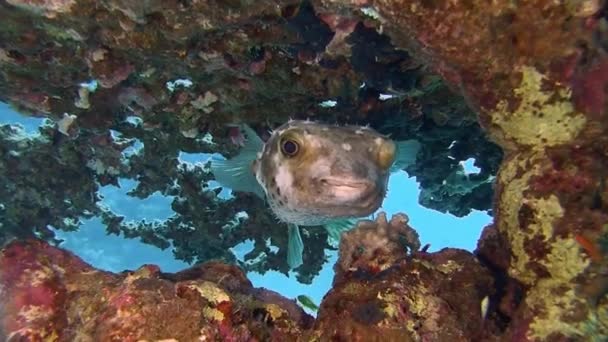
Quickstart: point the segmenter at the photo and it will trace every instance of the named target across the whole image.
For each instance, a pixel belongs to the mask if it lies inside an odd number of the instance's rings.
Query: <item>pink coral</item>
[[[572,95],[574,104],[576,105],[578,109],[586,113],[598,115],[599,114],[604,113],[606,100],[605,96],[605,88],[608,83],[608,59],[604,59],[599,61],[589,69],[575,76],[572,82],[573,93]]]

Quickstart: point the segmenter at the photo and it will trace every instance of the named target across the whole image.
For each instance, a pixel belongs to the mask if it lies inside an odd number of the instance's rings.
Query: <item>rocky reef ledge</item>
[[[40,240],[13,242],[2,251],[0,258],[0,318],[0,338],[9,341],[202,341],[294,340],[313,325],[314,319],[308,315],[295,303],[270,290],[255,289],[238,267],[216,262],[210,262],[173,274],[162,273],[157,266],[145,265],[137,270],[115,274],[97,270],[69,252],[51,246]]]
[[[565,295],[556,299],[549,293],[534,298],[536,288],[528,289],[468,251],[448,248],[431,254],[421,249],[415,232],[408,224],[407,216],[398,213],[389,222],[383,213],[374,221],[361,221],[356,228],[343,234],[333,287],[323,300],[316,319],[304,312],[295,302],[267,289],[254,288],[239,267],[218,262],[209,262],[175,273],[162,273],[155,265],[146,265],[136,270],[115,274],[95,269],[74,255],[40,240],[14,241],[4,248],[0,255],[0,337],[9,341],[328,341],[528,341],[530,336],[552,330],[546,336],[568,335],[598,341],[604,336],[605,308],[598,307],[597,296],[593,301],[580,295],[576,312],[553,302],[569,299]],[[508,255],[496,249],[499,237],[490,225],[483,235],[477,255],[490,254],[497,263],[508,261]],[[544,308],[548,314],[533,315],[530,308]],[[571,266],[564,261],[561,265],[566,272]]]
[[[427,253],[418,250],[417,235],[408,225],[406,215],[398,215],[388,222],[382,213],[375,221],[362,221],[356,229],[344,234],[333,288],[322,302],[317,320],[304,312],[296,303],[270,290],[253,288],[239,267],[216,262],[207,262],[174,274],[162,273],[155,265],[146,265],[134,271],[127,271],[117,274],[97,270],[69,252],[52,246],[41,240],[16,241],[8,245],[0,254],[0,305],[2,338],[11,341],[224,341],[366,340],[381,338],[385,340],[477,340],[494,336],[497,331],[492,320],[486,321],[486,305],[493,286],[492,273],[478,262],[474,255],[463,250],[447,249],[437,253]]]

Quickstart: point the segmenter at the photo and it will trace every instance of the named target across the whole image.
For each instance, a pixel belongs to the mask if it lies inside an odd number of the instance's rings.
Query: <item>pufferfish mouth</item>
[[[377,187],[375,183],[365,179],[356,179],[345,177],[325,177],[321,179],[321,183],[328,187],[328,189],[336,201],[335,205],[346,204],[352,204],[363,201],[364,202],[369,202],[365,200],[372,200],[377,194]],[[362,206],[366,206],[367,203],[358,203]]]

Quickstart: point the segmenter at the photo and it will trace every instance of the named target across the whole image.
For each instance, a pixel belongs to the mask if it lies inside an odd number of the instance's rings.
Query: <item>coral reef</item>
[[[382,212],[374,221],[360,221],[354,229],[343,234],[333,287],[323,300],[315,326],[315,332],[312,336],[321,340],[348,340],[435,341],[451,340],[458,341],[488,340],[495,337],[494,321],[486,321],[482,302],[492,295],[493,281],[492,273],[478,261],[474,255],[467,251],[455,249],[445,249],[435,253],[419,251],[420,245],[417,234],[408,224],[407,216],[398,213],[388,221]]]
[[[78,229],[79,218],[102,216],[109,232],[123,234],[163,248],[173,244],[178,258],[193,263],[217,258],[234,262],[234,257],[227,249],[253,237],[256,248],[246,256],[244,267],[262,272],[272,269],[287,273],[283,255],[286,243],[286,226],[274,223],[261,202],[241,195],[231,202],[221,201],[208,186],[211,177],[200,169],[186,169],[177,161],[180,153],[219,153],[230,157],[238,148],[229,125],[248,121],[260,134],[292,117],[317,119],[329,122],[368,124],[397,139],[417,139],[424,143],[416,164],[407,171],[421,182],[421,204],[462,217],[474,209],[491,209],[492,184],[503,152],[486,140],[465,100],[405,50],[401,50],[363,18],[345,17],[337,14],[319,15],[310,2],[289,1],[245,6],[237,3],[221,6],[195,2],[156,3],[139,6],[129,1],[103,2],[93,6],[86,1],[50,2],[13,1],[0,3],[3,24],[0,33],[0,98],[26,114],[49,117],[57,122],[57,131],[42,130],[43,140],[33,140],[38,149],[55,156],[55,161],[34,159],[33,151],[2,141],[4,151],[15,151],[23,165],[39,164],[25,172],[9,172],[5,163],[0,175],[15,184],[3,190],[6,195],[15,193],[25,201],[1,201],[12,218],[0,221],[8,229],[0,232],[0,241],[7,241],[8,235],[28,236],[43,231],[52,240],[52,227],[64,230]],[[173,205],[176,216],[163,222],[137,222],[131,225],[99,205],[96,195],[98,185],[117,184],[120,177],[138,181],[131,195],[142,199],[156,192],[177,197]],[[322,229],[311,229],[305,237],[319,243],[307,243],[306,262],[298,271],[300,281],[311,282],[325,261],[326,235]],[[72,185],[58,179],[61,171],[57,164],[79,173],[89,200],[72,198],[70,192],[43,197],[39,195],[52,185],[58,188]],[[244,209],[252,218],[224,235],[221,222],[233,221],[236,207]],[[462,177],[460,162],[474,156],[481,173]],[[139,153],[124,155],[123,151],[137,141],[144,145]],[[336,100],[336,106],[328,108],[318,105],[327,100]],[[278,255],[267,248],[265,240],[280,248]],[[394,98],[379,100],[382,93],[393,94]],[[59,152],[75,148],[82,153]]]
[[[487,2],[477,1],[329,0],[257,2],[253,4],[229,1],[219,6],[214,2],[54,1],[0,1],[0,98],[25,112],[57,120],[54,130],[43,126],[42,139],[15,139],[14,127],[2,127],[1,175],[18,186],[1,184],[3,238],[37,235],[51,241],[47,225],[74,230],[77,217],[102,214],[110,232],[121,232],[164,247],[173,239],[179,257],[188,260],[231,259],[224,248],[259,234],[281,248],[286,245],[285,227],[272,223],[261,202],[239,194],[231,203],[218,200],[206,186],[210,176],[203,170],[181,170],[177,158],[179,151],[234,153],[238,139],[231,135],[229,124],[248,122],[260,133],[291,117],[347,123],[367,123],[397,139],[417,138],[423,145],[415,165],[406,170],[421,180],[423,205],[461,216],[473,209],[491,210],[496,221],[484,231],[475,255],[451,249],[430,255],[421,251],[382,260],[383,253],[398,251],[393,236],[367,221],[352,237],[374,236],[391,244],[361,258],[346,248],[335,286],[322,303],[314,331],[293,330],[312,339],[346,339],[408,336],[412,340],[496,340],[519,341],[571,340],[602,341],[608,334],[608,191],[606,187],[608,152],[606,85],[608,81],[608,7],[599,0],[567,1]],[[179,215],[155,227],[144,221],[133,227],[95,205],[96,183],[111,184],[120,176],[140,181],[134,195],[145,197],[155,191],[176,196],[174,206]],[[304,268],[299,270],[300,280],[310,281],[324,260],[325,232],[309,230]],[[249,260],[258,260],[257,269],[286,269],[283,259],[258,239]],[[125,162],[120,152],[123,145],[109,134],[109,128],[121,134],[125,142],[135,137],[144,143],[143,151]],[[231,234],[221,234],[221,223],[233,218],[236,203],[253,217]],[[474,157],[480,173],[465,176],[459,162]],[[39,305],[61,300],[65,289],[48,296],[41,289]],[[47,314],[49,319],[65,325],[68,312]],[[61,179],[61,171],[74,175],[74,184]],[[251,329],[233,327],[229,333],[249,334]],[[83,82],[97,81],[97,89],[83,89]],[[334,107],[318,106],[326,99],[337,102]],[[139,117],[141,125],[130,125],[128,117]],[[206,133],[214,137],[214,144],[205,143]],[[66,187],[43,196],[51,188]],[[17,242],[6,250],[20,250]]]
[[[383,30],[400,46],[425,60],[454,87],[462,90],[470,106],[478,112],[479,119],[491,138],[499,144],[506,154],[497,177],[494,207],[496,233],[490,235],[509,260],[495,265],[507,265],[502,271],[510,278],[504,292],[505,298],[518,299],[512,312],[503,312],[510,319],[502,338],[513,340],[542,340],[573,339],[600,340],[608,334],[606,320],[606,253],[599,245],[606,233],[605,175],[603,171],[608,160],[604,69],[606,12],[598,1],[552,3],[541,1],[512,6],[507,3],[492,3],[426,2],[403,7],[400,1],[363,3],[355,1],[345,5],[354,10],[373,9]],[[319,12],[344,11],[345,2],[320,1]],[[481,249],[487,259],[492,260],[491,251]],[[519,289],[523,289],[519,296],[512,294]]]
[[[162,274],[156,266],[146,264],[137,270],[114,274],[96,270],[69,253],[51,246],[39,239],[10,243],[0,255],[0,310],[2,317],[0,324],[0,336],[1,340],[56,341],[89,340],[94,341],[131,341],[154,340],[192,341],[205,340],[293,340],[312,326],[313,318],[305,313],[294,301],[290,301],[269,290],[255,289],[237,267],[211,262],[171,275]]]
[[[342,240],[340,258],[333,288],[323,301],[316,322],[292,301],[266,289],[254,289],[240,268],[217,262],[207,262],[174,274],[162,273],[155,265],[144,265],[140,269],[116,274],[96,270],[75,256],[40,240],[15,240],[0,251],[0,310],[3,314],[0,324],[0,337],[5,339],[50,340],[68,341],[76,339],[133,341],[167,339],[190,341],[202,339],[223,340],[282,340],[299,338],[303,340],[366,340],[381,336],[390,340],[477,340],[494,336],[493,322],[485,320],[482,303],[492,292],[493,277],[490,271],[479,263],[474,255],[463,250],[447,249],[431,254],[418,250],[417,236],[403,215],[396,215],[389,222],[383,213],[374,221],[363,221]],[[364,245],[367,250],[355,259],[352,254]]]

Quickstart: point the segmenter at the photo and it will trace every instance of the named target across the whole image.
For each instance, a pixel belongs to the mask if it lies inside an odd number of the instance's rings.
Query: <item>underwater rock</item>
[[[406,217],[401,214],[396,215],[388,222],[382,213],[375,221],[362,221],[351,231],[344,233],[340,246],[340,258],[337,264],[333,287],[323,299],[315,326],[314,338],[322,340],[357,341],[380,340],[395,341],[487,341],[496,337],[494,323],[485,319],[483,302],[492,294],[494,281],[491,272],[479,262],[474,255],[464,250],[446,249],[436,253],[418,251],[419,244],[416,233],[407,225]],[[413,251],[408,255],[406,247],[409,243]]]
[[[84,340],[107,341],[175,340],[180,341],[211,340],[293,340],[312,325],[314,319],[305,313],[295,302],[283,298],[269,290],[254,288],[237,267],[216,263],[205,264],[171,275],[163,274],[155,265],[145,265],[134,271],[127,271],[117,274],[96,270],[71,253],[51,246],[41,240],[25,240],[11,243],[0,252],[0,310],[2,317],[0,324],[0,339],[5,340],[24,340],[33,341],[46,340],[61,341]]]
[[[608,208],[606,201],[606,167],[608,160],[606,85],[606,7],[597,1],[565,2],[532,1],[511,6],[509,2],[421,2],[405,5],[403,1],[319,1],[314,3],[320,13],[346,12],[346,6],[354,13],[373,11],[376,27],[381,27],[398,47],[404,48],[433,67],[454,88],[461,89],[471,107],[478,112],[479,120],[490,136],[506,153],[498,173],[494,197],[495,233],[485,236],[500,235],[497,246],[501,257],[492,261],[504,267],[505,250],[509,256],[506,272],[509,284],[521,283],[520,298],[514,302],[517,306],[503,337],[509,340],[604,340],[608,335],[607,264]],[[503,295],[513,297],[510,284]]]

